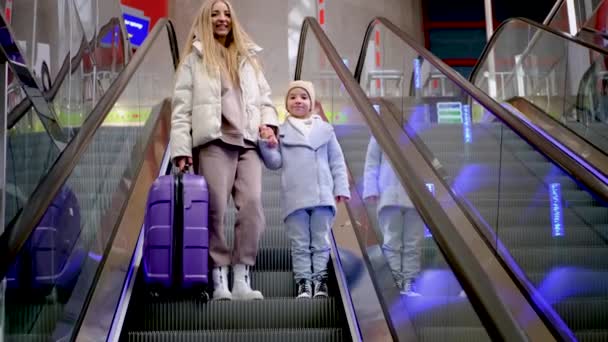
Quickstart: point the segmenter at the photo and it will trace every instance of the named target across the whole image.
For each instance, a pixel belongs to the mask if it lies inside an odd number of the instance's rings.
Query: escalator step
[[[284,227],[280,227],[276,228],[272,227],[266,229],[262,235],[259,244],[260,247],[280,247],[289,246],[289,242],[286,231]],[[226,229],[225,235],[228,246],[233,246],[234,236],[234,229]]]
[[[549,227],[523,226],[517,227],[507,227],[501,228],[496,234],[499,239],[507,246],[512,247],[517,247],[528,246],[532,248],[543,246],[561,246],[562,248],[590,246],[605,246],[605,241],[594,231],[587,227],[568,227],[568,233],[560,237],[552,237],[553,231]]]
[[[6,335],[5,337],[5,341],[8,342],[48,342],[49,340],[49,336],[47,335],[25,334],[21,334],[17,335]]]
[[[431,342],[440,341],[461,342],[482,341],[491,341],[485,329],[472,327],[432,327],[430,328],[421,328],[418,332],[419,341],[427,341]]]
[[[588,269],[598,269],[607,270],[608,266],[605,261],[608,260],[608,250],[605,248],[590,247],[571,247],[566,249],[561,247],[552,248],[550,247],[538,247],[533,249],[517,248],[510,249],[511,254],[521,267],[528,272],[532,272],[540,270],[547,270],[556,267],[580,267]]]
[[[286,341],[295,342],[301,342],[322,341],[333,342],[346,341],[346,337],[342,329],[277,329],[275,330],[237,330],[193,331],[163,331],[133,332],[129,333],[128,342],[183,342],[205,341],[228,342],[246,341],[259,342],[273,341],[280,342]]]
[[[608,321],[608,313],[606,309],[608,306],[608,299],[590,299],[573,299],[558,303],[553,305],[559,314],[570,328],[574,330],[593,329],[605,329]]]
[[[21,334],[26,333],[37,334],[47,334],[52,332],[56,321],[62,314],[64,306],[58,303],[49,302],[44,304],[29,304],[24,298],[24,302],[6,303],[6,311],[11,313],[6,318],[6,333],[11,334]],[[18,296],[27,296],[27,294],[22,294]],[[15,297],[15,294],[8,294]]]
[[[604,330],[599,330],[595,331],[591,330],[584,330],[580,331],[577,331],[576,334],[575,334],[579,342],[603,342],[608,341],[608,332]]]
[[[264,247],[259,250],[254,268],[255,271],[291,271],[292,269],[291,257],[289,248],[271,247]]]
[[[279,299],[267,299],[260,301],[235,301],[217,302],[213,301],[206,303],[198,301],[143,302],[138,304],[138,311],[144,313],[133,318],[130,325],[130,331],[146,331],[159,330],[166,331],[185,330],[250,329],[301,329],[335,327],[344,325],[340,312],[339,303],[334,299],[299,300],[292,298],[283,298]]]
[[[293,276],[293,272],[289,271],[281,272],[254,272],[251,273],[252,279],[252,287],[259,290],[264,294],[265,298],[293,298],[296,294],[296,288]]]

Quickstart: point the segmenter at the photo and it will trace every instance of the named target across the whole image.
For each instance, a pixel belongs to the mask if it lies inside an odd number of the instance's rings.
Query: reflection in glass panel
[[[507,103],[525,115],[528,110],[522,104],[532,104],[553,119],[601,150],[608,151],[608,124],[606,93],[606,71],[605,56],[601,53],[520,21],[510,21],[501,31],[474,78],[473,83],[498,101]]]
[[[59,153],[57,147],[52,142],[35,112],[31,109],[18,123],[9,130],[7,135],[6,156],[6,195],[5,224],[9,224],[20,211],[35,188],[55,161]]]
[[[553,309],[581,341],[592,341],[595,336],[605,336],[606,332],[602,322],[605,315],[605,300],[608,296],[608,249],[606,229],[608,217],[608,208],[563,171],[560,167],[542,155],[479,103],[462,91],[443,92],[427,86],[441,72],[422,59],[420,73],[409,76],[421,80],[412,83],[420,85],[413,90],[405,88],[401,97],[372,97],[382,115],[392,115],[399,120],[420,151],[425,151],[427,159],[439,172],[444,174],[454,194],[461,198],[461,204],[473,215],[480,219],[482,231],[491,240],[505,247],[503,257],[514,260],[513,271],[523,273],[537,290],[543,302]],[[539,34],[537,58],[524,58],[521,65],[508,58],[503,58],[509,50],[515,50],[518,35],[531,30],[518,31],[506,42],[495,47],[494,63],[495,73],[477,74],[485,80],[476,82],[482,89],[489,92],[489,81],[496,81],[499,96],[509,97],[521,86],[530,99],[564,96],[564,89],[569,89],[572,72],[568,72],[561,58],[578,49],[561,41],[559,45],[541,44],[543,35]],[[393,39],[386,43],[402,50],[401,55],[410,54],[411,48],[392,34]],[[542,81],[552,74],[557,87],[548,88]],[[446,77],[445,89],[459,89],[457,85]],[[512,72],[502,81],[500,72]],[[559,107],[572,98],[565,96]],[[492,70],[487,63],[485,71]]]
[[[385,154],[372,136],[364,118],[357,109],[324,55],[313,35],[308,35],[301,78],[312,81],[316,88],[319,112],[324,114],[333,125],[359,196],[367,199],[366,211],[373,228],[371,232],[382,245],[382,255],[369,255],[388,268],[393,276],[392,283],[382,286],[394,286],[401,295],[397,302],[390,304],[391,320],[398,325],[406,316],[412,323],[418,336],[423,339],[448,341],[463,336],[484,341],[490,340],[460,285],[431,236],[425,237],[425,226],[402,186],[397,179]],[[405,65],[402,58],[404,49],[383,62],[386,68],[363,76],[362,87],[375,97],[384,94],[386,98],[402,98],[401,93],[406,88],[409,92],[409,78],[414,68],[413,57]],[[368,246],[370,252],[378,246]],[[380,103],[379,112],[385,107]],[[428,188],[432,189],[433,185],[429,183]]]
[[[136,145],[143,137],[144,128],[150,121],[151,114],[163,100],[171,95],[172,83],[165,81],[173,79],[173,64],[166,31],[161,33],[102,125],[98,130],[72,173],[55,198],[12,266],[7,279],[6,327],[5,333],[9,339],[25,335],[33,335],[45,340],[69,339],[89,292],[93,287],[100,263],[109,243],[113,243],[113,248],[121,248],[121,241],[112,241],[114,222],[109,222],[107,216],[120,209],[119,195],[132,186],[122,178],[133,165],[139,165],[143,157],[143,145]],[[30,156],[22,161],[41,161]]]

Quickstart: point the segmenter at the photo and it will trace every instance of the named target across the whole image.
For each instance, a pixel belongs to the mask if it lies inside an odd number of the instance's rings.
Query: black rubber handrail
[[[467,245],[463,243],[464,239],[453,225],[446,213],[428,191],[421,180],[404,170],[408,167],[402,163],[394,163],[396,172],[401,179],[409,181],[405,182],[413,187],[407,190],[410,198],[427,223],[440,249],[459,279],[466,279],[467,284],[489,284],[488,275],[484,272],[477,259],[472,255]],[[371,102],[351,73],[344,65],[339,55],[316,20],[310,17],[305,19],[301,34],[295,75],[295,79],[299,79],[302,71],[305,42],[308,30],[312,30],[320,46],[358,111],[364,116],[373,135],[389,156],[399,155],[401,149],[398,143],[390,138],[390,134],[384,124],[380,122]],[[489,286],[484,286],[484,291],[473,290],[470,294],[470,299],[476,303],[479,316],[491,337],[497,340],[526,340],[525,334],[516,319],[507,307],[510,303],[504,303],[497,292]],[[489,102],[489,108],[497,110],[504,110],[501,106],[485,96],[481,101]],[[416,43],[415,47],[423,58],[436,58]],[[455,74],[461,84],[469,84],[462,76]],[[373,20],[391,25],[389,21],[383,18],[377,18]],[[439,69],[448,70],[447,66],[440,61]],[[393,333],[396,328],[389,323]],[[357,70],[362,70],[359,64]],[[416,183],[421,186],[412,186]],[[483,98],[483,93],[478,96]]]
[[[78,132],[68,144],[50,169],[46,176],[38,185],[25,204],[18,217],[9,224],[0,238],[0,279],[5,277],[10,266],[14,261],[18,253],[36,227],[54,198],[71,174],[91,142],[95,134],[135,74],[161,32],[167,30],[172,47],[177,47],[173,26],[168,19],[163,18],[159,20],[148,36],[144,43],[128,64],[120,73],[109,90],[102,96],[98,104],[86,119]],[[179,61],[178,52],[173,51],[172,56],[174,67],[178,65]]]
[[[46,101],[51,102],[54,100],[68,74],[73,74],[80,66],[81,61],[84,55],[85,50],[94,50],[95,37],[91,42],[87,43],[85,37],[82,38],[81,44],[75,56],[70,59],[69,55],[65,57],[64,61],[54,81],[49,89],[45,92],[44,97]],[[27,97],[26,97],[10,111],[7,116],[7,129],[11,129],[32,107],[32,101]],[[119,19],[115,18],[111,18],[105,25],[100,28],[100,32],[105,32],[116,25],[120,25]],[[128,47],[124,47],[123,51],[127,51]],[[121,31],[120,31],[123,36],[122,29]]]
[[[418,53],[419,58],[428,62],[458,86],[473,99],[492,111],[496,110],[497,117],[509,119],[507,124],[512,127],[525,128],[530,140],[539,141],[538,133],[532,131],[518,120],[514,120],[514,116],[485,93],[466,80],[458,73],[446,65],[437,57],[421,46],[412,38],[387,19],[379,17],[372,20],[368,26],[363,42],[355,72],[355,77],[360,84],[365,63],[366,53],[370,39],[377,25],[383,25]],[[529,285],[523,279],[522,275],[512,270],[511,262],[501,260],[511,277],[518,285],[522,292],[545,322],[561,340],[570,340],[572,335],[568,328],[564,325],[551,309],[538,305],[533,299],[533,295]],[[474,226],[492,247],[496,248],[495,239],[489,237],[490,227],[479,223],[483,220],[478,220],[475,215],[471,215],[469,206],[462,204],[466,202],[456,196],[456,201],[469,217]],[[425,153],[425,158],[429,159],[429,153]],[[417,137],[411,137],[415,142]],[[439,178],[445,178],[441,174]]]

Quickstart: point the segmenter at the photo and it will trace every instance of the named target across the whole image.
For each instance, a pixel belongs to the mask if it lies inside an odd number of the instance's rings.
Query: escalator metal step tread
[[[296,294],[296,288],[293,276],[293,272],[289,271],[281,272],[254,272],[251,273],[251,280],[253,288],[260,290],[264,294],[265,298],[293,298]]]
[[[595,232],[588,228],[582,227],[569,227],[568,232],[565,236],[553,237],[552,229],[543,228],[535,229],[537,227],[510,227],[508,228],[501,228],[497,234],[499,239],[507,246],[511,246],[535,248],[542,246],[546,247],[551,246],[558,248],[580,247],[593,246],[598,247],[605,246],[606,242]]]
[[[292,269],[290,250],[288,247],[264,247],[259,250],[257,255],[254,270],[259,271],[291,271]]]
[[[417,313],[410,316],[415,326],[419,327],[448,328],[459,327],[464,328],[478,326],[479,318],[467,300],[451,297],[427,297],[410,298],[406,299],[407,308]],[[608,306],[608,300],[600,298],[595,299],[585,298],[571,299],[553,305],[556,311],[564,320],[570,329],[575,331],[592,330],[599,330],[605,328],[608,321],[608,313],[605,311]],[[429,307],[437,306],[440,302],[442,310],[428,310]]]
[[[604,330],[598,330],[582,330],[575,332],[575,335],[579,342],[603,342],[608,341],[608,331]]]
[[[282,226],[278,227],[272,227],[266,228],[261,237],[258,245],[262,248],[267,247],[276,247],[289,246],[289,240],[285,228]],[[228,246],[233,246],[234,238],[234,229],[226,229],[225,234],[226,239]]]
[[[532,272],[540,269],[549,271],[550,268],[567,266],[571,267],[580,266],[587,269],[604,270],[608,269],[608,266],[605,261],[608,260],[608,249],[601,247],[586,246],[586,247],[553,248],[549,247],[521,248],[510,248],[511,254],[521,267],[528,272]]]
[[[7,303],[5,307],[6,312],[10,312],[6,317],[6,333],[11,334],[36,333],[43,334],[47,334],[52,332],[58,318],[62,316],[62,312],[64,307],[62,304],[54,303],[48,303],[44,304],[40,303],[33,304],[25,303],[17,303],[11,304]]]
[[[492,341],[484,328],[466,327],[425,327],[416,332],[420,342],[426,341],[431,342],[441,341],[460,342],[483,341]]]
[[[191,300],[159,302],[150,302],[138,303],[138,311],[145,314],[134,316],[130,324],[130,331],[146,331],[159,330],[164,331],[187,330],[267,329],[296,329],[341,327],[344,323],[338,301],[332,298],[322,299],[299,300],[293,298],[274,298],[257,301],[238,301],[210,302],[206,303]]]
[[[10,335],[10,334],[5,336],[5,341],[8,342],[48,342],[49,340],[49,335],[24,334],[22,334]]]
[[[598,329],[606,329],[606,322],[608,322],[608,313],[606,309],[608,306],[608,299],[580,298],[582,299],[570,299],[553,305],[556,310],[570,328],[574,330]]]
[[[136,332],[130,332],[128,338],[128,342],[186,342],[203,341],[226,342],[248,341],[255,342],[281,342],[285,341],[294,342],[305,342],[318,341],[335,342],[348,341],[349,334],[344,334],[343,329],[330,328],[332,329],[298,329],[248,330],[223,330],[201,331],[158,331]]]

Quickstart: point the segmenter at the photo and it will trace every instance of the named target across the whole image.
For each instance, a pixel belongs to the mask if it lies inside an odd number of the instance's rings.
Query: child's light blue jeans
[[[327,278],[327,267],[329,259],[330,249],[329,233],[334,220],[335,214],[333,208],[324,206],[298,210],[289,215],[285,220],[288,236],[291,242],[291,249],[294,277],[297,283],[301,279],[317,281]]]

